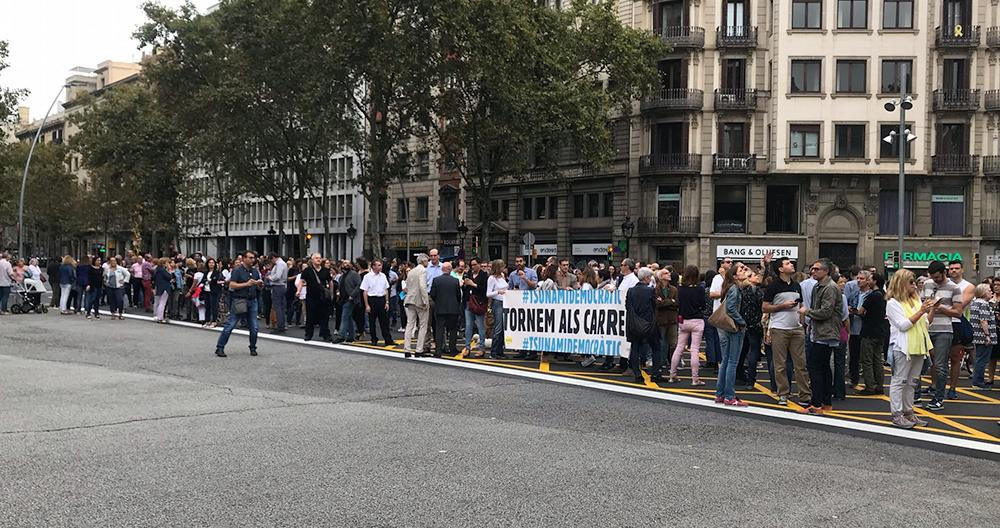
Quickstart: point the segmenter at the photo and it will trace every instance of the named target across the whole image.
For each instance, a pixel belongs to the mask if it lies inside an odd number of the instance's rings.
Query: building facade
[[[900,114],[883,108],[905,90],[913,101],[904,124],[914,138],[905,145],[904,264],[920,268],[931,256],[972,260],[976,254],[991,255],[1000,247],[1000,63],[1000,17],[996,0],[807,0],[621,0],[616,7],[623,23],[658,34],[672,49],[658,61],[662,88],[633,106],[634,114],[611,121],[615,160],[597,170],[578,163],[572,152],[564,151],[558,176],[529,174],[500,186],[491,198],[498,213],[489,256],[508,259],[531,251],[523,245],[525,233],[533,234],[537,256],[553,254],[587,260],[620,259],[626,253],[645,260],[713,267],[724,255],[755,260],[767,249],[803,262],[825,255],[839,264],[882,265],[897,245],[898,141],[889,134],[899,126]],[[427,227],[420,242],[435,241],[430,224],[441,187],[427,182],[408,184],[414,195],[428,196]],[[466,202],[463,217],[474,233],[480,214]]]

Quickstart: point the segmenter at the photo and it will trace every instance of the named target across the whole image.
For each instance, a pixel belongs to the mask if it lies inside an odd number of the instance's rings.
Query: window
[[[966,235],[965,224],[964,189],[960,187],[947,187],[939,188],[935,187],[932,196],[932,235],[943,235],[962,236]]]
[[[863,29],[867,28],[867,0],[838,0],[838,8],[837,16],[839,29]]]
[[[428,175],[430,171],[429,158],[429,151],[421,151],[416,154],[416,161],[415,174],[419,176]]]
[[[769,185],[767,189],[766,204],[766,228],[768,233],[798,233],[799,206],[798,186]]]
[[[791,84],[790,91],[793,93],[819,93],[821,82],[821,60],[791,60]]]
[[[822,20],[822,0],[792,0],[792,29],[817,29],[821,28]]]
[[[746,233],[746,185],[719,185],[715,187],[714,204],[714,225],[716,233]]]
[[[867,62],[863,60],[837,60],[836,92],[841,93],[865,93],[867,89],[866,76]]]
[[[548,219],[557,219],[558,201],[558,197],[553,196],[549,197],[548,204]]]
[[[600,195],[597,193],[590,193],[586,195],[587,197],[587,217],[595,218],[600,216]]]
[[[879,196],[879,235],[898,235],[898,194],[897,190],[881,190]],[[912,233],[912,191],[905,191],[904,196],[904,234],[908,235]]]
[[[859,124],[841,125],[839,124],[835,126],[835,150],[834,157],[839,158],[863,158],[865,155],[865,125]]]
[[[406,222],[408,219],[408,200],[401,199],[397,199],[397,222]],[[343,202],[338,201],[338,205],[343,211]]]
[[[898,136],[893,136],[893,143],[887,143],[881,139],[890,136],[894,132],[898,135],[898,125],[894,124],[892,125],[884,124],[880,125],[879,136],[880,141],[879,158],[885,158],[898,159],[899,149],[897,141]],[[904,153],[904,157],[908,159],[911,158],[910,146],[910,142],[905,142]],[[908,122],[906,126],[912,130],[913,124]]]
[[[726,155],[745,155],[748,149],[748,123],[722,123],[721,127],[720,148],[719,154]]]
[[[883,0],[883,29],[913,29],[913,0]]]
[[[905,90],[908,94],[912,92],[912,60],[882,60],[882,70],[881,93],[896,94],[900,93],[901,83],[905,84]]]
[[[547,218],[546,213],[546,197],[535,197],[534,218],[537,220],[542,220]]]
[[[657,224],[666,232],[674,231],[679,227],[680,217],[680,187],[675,185],[658,185],[657,202]]]
[[[792,125],[790,128],[790,138],[789,157],[819,157],[819,147],[820,125]]]
[[[584,205],[584,200],[585,196],[582,194],[574,194],[573,197],[573,218],[582,218],[585,216]]]
[[[533,201],[532,198],[524,198],[522,202],[522,220],[530,220],[533,218],[532,213],[532,205]]]
[[[429,218],[429,197],[421,197],[417,198],[416,209],[416,221],[427,221]]]
[[[614,194],[610,192],[604,193],[603,202],[603,210],[602,212],[604,217],[613,217]]]

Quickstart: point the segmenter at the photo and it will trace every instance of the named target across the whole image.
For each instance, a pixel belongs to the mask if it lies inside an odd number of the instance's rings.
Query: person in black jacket
[[[301,275],[306,287],[306,323],[304,341],[312,340],[315,326],[319,325],[320,337],[325,341],[332,341],[328,323],[328,295],[331,278],[329,270],[322,266],[322,256],[318,253],[314,253],[311,257],[310,265],[303,271]]]
[[[469,262],[469,270],[465,273],[462,283],[462,305],[465,316],[465,348],[468,355],[472,356],[471,342],[474,332],[478,329],[480,353],[472,357],[483,357],[486,353],[485,343],[486,335],[485,314],[488,306],[486,292],[489,275],[481,266],[478,258],[472,258]],[[481,313],[475,313],[474,309],[479,310],[474,303],[481,307]],[[471,301],[474,296],[476,301]]]
[[[630,335],[626,336],[631,345],[629,361],[637,384],[645,382],[640,372],[647,354],[652,354],[653,364],[650,376],[653,382],[662,381],[661,371],[663,363],[663,354],[659,346],[659,334],[656,330],[656,290],[648,286],[654,273],[648,268],[640,268],[636,273],[639,283],[635,286],[628,289],[625,306],[627,313],[647,322],[652,330],[645,335]]]
[[[462,292],[460,283],[455,277],[451,276],[451,263],[446,261],[441,266],[441,275],[432,280],[431,289],[429,293],[435,318],[437,322],[435,329],[435,339],[436,347],[434,357],[441,357],[444,350],[445,340],[445,334],[447,334],[448,346],[448,353],[456,356],[458,352],[456,347],[458,327],[458,318],[461,311]]]
[[[92,259],[91,266],[87,269],[88,280],[86,288],[86,295],[85,314],[87,319],[91,319],[91,311],[93,311],[93,317],[99,320],[99,306],[103,282],[103,271],[100,257],[96,256]]]

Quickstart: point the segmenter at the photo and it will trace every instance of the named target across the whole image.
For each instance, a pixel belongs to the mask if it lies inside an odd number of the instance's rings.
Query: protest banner
[[[629,345],[625,337],[625,298],[620,292],[601,290],[537,290],[515,291],[507,291],[503,298],[505,329],[505,345],[507,349],[540,352],[604,356],[615,356],[628,357]]]

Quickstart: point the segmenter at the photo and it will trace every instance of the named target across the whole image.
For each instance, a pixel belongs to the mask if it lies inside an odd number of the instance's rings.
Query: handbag
[[[234,298],[232,304],[232,310],[234,314],[239,315],[245,315],[248,311],[248,300],[245,298]]]
[[[655,322],[646,320],[638,316],[637,311],[632,309],[633,303],[630,302],[631,299],[627,294],[626,299],[626,336],[629,341],[633,341],[652,337],[657,332]]]
[[[333,294],[328,287],[324,287],[318,276],[318,272],[314,268],[310,267],[315,277],[317,283],[321,289],[321,293],[323,301],[328,302],[332,302],[333,298]]]
[[[487,305],[479,301],[475,295],[470,295],[468,303],[468,307],[469,311],[476,315],[485,315],[487,311]]]
[[[731,333],[736,333],[737,329],[736,325],[732,318],[726,312],[725,302],[721,302],[720,305],[712,314],[708,319],[708,323],[715,328]]]

